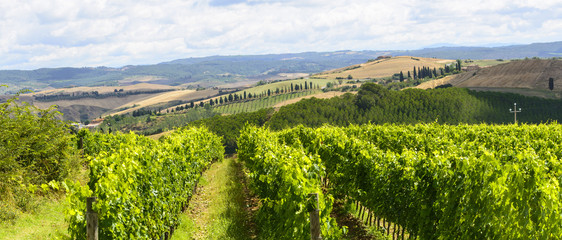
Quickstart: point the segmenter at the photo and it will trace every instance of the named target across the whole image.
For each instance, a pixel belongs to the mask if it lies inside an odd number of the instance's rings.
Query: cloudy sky
[[[187,0],[0,0],[0,69],[34,69],[44,67],[88,67],[103,66],[118,67],[126,65],[150,64],[182,58],[216,55],[238,55],[316,51],[414,49],[447,44],[477,46],[496,44],[549,42],[562,40],[562,0],[462,0],[384,0]]]

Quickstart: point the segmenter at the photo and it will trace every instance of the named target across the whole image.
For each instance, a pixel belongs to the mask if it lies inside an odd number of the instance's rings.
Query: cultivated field
[[[412,71],[414,67],[429,67],[438,69],[445,66],[445,64],[454,62],[454,60],[427,58],[404,56],[400,56],[387,59],[383,59],[370,62],[333,70],[318,74],[313,76],[320,78],[334,79],[338,77],[347,78],[349,74],[355,79],[377,78],[388,77],[403,70],[404,77],[407,77],[407,71]]]
[[[261,109],[266,108],[273,107],[286,102],[291,102],[297,98],[301,99],[305,97],[321,93],[323,92],[320,90],[310,90],[306,91],[303,91],[284,94],[276,95],[268,97],[252,100],[244,102],[240,102],[229,104],[219,106],[215,108],[217,112],[224,114],[235,114],[243,112],[250,112],[257,111]]]
[[[111,115],[128,113],[141,108],[153,105],[175,101],[181,101],[185,102],[190,101],[194,99],[205,98],[209,97],[218,93],[218,90],[207,89],[209,90],[196,91],[194,90],[181,90],[161,93],[152,97],[144,99],[140,101],[128,103],[119,107],[120,108],[126,108],[128,109],[111,114]]]
[[[534,59],[530,60],[520,60],[481,69],[464,73],[457,76],[448,82],[455,86],[459,87],[485,89],[494,89],[495,92],[499,89],[519,89],[518,93],[525,94],[523,90],[528,89],[544,91],[549,91],[549,78],[554,78],[554,92],[560,92],[562,88],[562,60],[549,60]]]
[[[63,93],[66,94],[70,93],[91,92],[96,91],[100,94],[114,92],[116,88],[118,90],[123,89],[123,91],[136,91],[159,90],[176,90],[180,88],[172,86],[165,85],[144,83],[140,83],[135,85],[123,86],[108,86],[86,87],[60,88],[56,89],[52,89],[34,93],[23,94],[23,96],[38,95],[42,95],[59,94]]]
[[[455,75],[450,75],[439,79],[432,80],[425,82],[422,83],[415,87],[413,88],[424,89],[431,89],[441,85],[448,84],[452,79],[456,77]]]
[[[484,59],[482,60],[473,60],[472,62],[466,63],[463,62],[463,65],[477,65],[481,67],[488,67],[497,65],[510,62],[512,60],[494,59]]]

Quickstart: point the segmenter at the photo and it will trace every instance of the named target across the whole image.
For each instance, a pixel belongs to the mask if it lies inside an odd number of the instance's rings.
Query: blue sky
[[[518,43],[549,42],[562,40],[562,0],[531,1],[507,0],[486,1],[482,0],[448,1],[402,0],[385,1],[369,0],[330,1],[312,0],[151,0],[147,1],[137,0],[24,0],[20,1],[0,0],[0,69],[34,69],[44,67],[88,67],[103,66],[118,67],[126,65],[151,64],[182,58],[216,55],[240,55],[314,51],[416,49],[443,44],[479,46],[501,43]]]

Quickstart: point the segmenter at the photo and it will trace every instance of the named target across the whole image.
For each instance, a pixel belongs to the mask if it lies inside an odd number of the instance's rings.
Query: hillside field
[[[545,98],[559,97],[562,92],[562,60],[544,59],[530,59],[528,60],[519,60],[477,70],[463,73],[450,80],[449,83],[456,87],[460,87],[478,90],[486,90],[506,92],[510,92],[532,96],[547,97]],[[554,87],[553,91],[549,90],[549,78],[553,78],[554,82]]]
[[[315,75],[312,77],[331,79],[342,78],[346,78],[350,75],[355,79],[379,78],[388,77],[401,71],[402,71],[406,77],[408,71],[412,71],[414,67],[427,67],[439,69],[445,66],[445,64],[451,63],[455,60],[428,58],[415,57],[407,56],[399,56],[386,59],[382,59],[346,67],[329,71]]]
[[[133,111],[144,107],[157,105],[169,102],[178,101],[186,102],[194,99],[205,98],[209,97],[218,93],[218,90],[207,89],[209,90],[196,91],[194,90],[181,90],[169,92],[165,92],[136,102],[130,103],[120,106],[120,108],[127,108],[127,109],[111,114],[112,115],[129,113]]]

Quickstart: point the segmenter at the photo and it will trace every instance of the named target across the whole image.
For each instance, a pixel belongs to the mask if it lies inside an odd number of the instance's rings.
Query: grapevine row
[[[224,152],[220,139],[204,128],[198,129],[181,129],[159,141],[133,134],[84,134],[84,151],[90,154],[90,178],[86,187],[77,183],[67,182],[66,185],[70,193],[68,199],[72,208],[66,213],[69,220],[69,231],[73,239],[85,239],[86,224],[85,219],[86,197],[94,196],[98,199],[93,207],[99,217],[99,239],[158,239],[179,223],[178,216],[187,203],[202,171],[208,166],[213,159],[222,159]]]
[[[325,167],[332,191],[336,196],[348,196],[356,200],[380,217],[403,226],[411,236],[421,239],[556,239],[562,237],[562,209],[560,184],[562,180],[561,149],[562,127],[558,124],[513,126],[465,125],[453,126],[430,124],[413,126],[391,125],[377,126],[373,125],[351,126],[346,128],[326,127],[315,129],[299,127],[281,132],[279,137],[284,143],[295,146],[299,144],[311,154],[319,154]]]
[[[321,177],[325,175],[325,169],[318,156],[307,154],[304,149],[280,144],[274,133],[262,128],[246,126],[242,131],[238,140],[238,156],[245,164],[249,171],[250,185],[254,192],[261,200],[261,206],[258,213],[257,220],[260,227],[260,237],[267,239],[310,239],[310,226],[309,213],[315,206],[314,200],[309,197],[309,193],[318,193],[320,214],[321,228],[323,239],[340,239],[344,230],[338,227],[334,220],[330,216],[333,199],[331,195],[323,193],[321,187]]]

